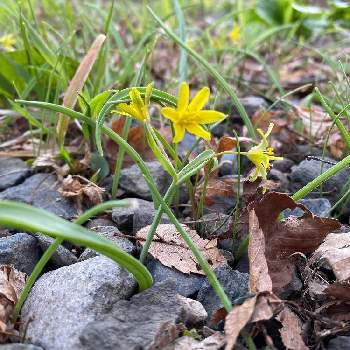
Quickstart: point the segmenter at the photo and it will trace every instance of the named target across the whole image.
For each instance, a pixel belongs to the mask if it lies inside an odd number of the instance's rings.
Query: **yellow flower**
[[[189,85],[185,82],[183,82],[180,87],[178,96],[177,109],[169,107],[165,107],[161,109],[161,113],[173,123],[174,130],[175,134],[172,142],[177,143],[183,139],[186,130],[190,133],[200,137],[204,139],[209,140],[211,136],[210,132],[204,129],[202,125],[205,124],[213,123],[225,118],[225,114],[212,110],[202,110],[202,109],[209,99],[210,93],[210,89],[207,87],[202,88],[194,97],[190,103],[189,100]]]
[[[14,38],[13,34],[7,34],[9,35],[5,35],[1,37],[0,38],[0,44],[6,52],[7,51],[12,51],[14,50],[14,46],[16,42],[15,38]]]
[[[251,148],[246,154],[248,158],[256,167],[254,174],[250,177],[250,181],[255,181],[259,175],[264,179],[268,178],[267,177],[267,170],[272,166],[269,161],[276,160],[280,160],[284,157],[278,157],[274,156],[273,148],[269,147],[268,146],[267,138],[272,131],[274,124],[271,122],[266,133],[265,133],[260,129],[257,130],[261,136],[261,141],[258,145]]]
[[[130,104],[125,103],[121,103],[117,105],[117,109],[111,112],[113,112],[130,117],[132,117],[142,122],[146,121],[149,117],[148,112],[148,106],[150,102],[151,94],[153,87],[153,82],[146,87],[145,99],[143,100],[139,91],[136,87],[132,88],[129,94],[131,100]]]
[[[231,40],[233,43],[237,43],[239,41],[240,35],[240,28],[237,24],[233,24],[232,30],[231,31],[229,35]]]

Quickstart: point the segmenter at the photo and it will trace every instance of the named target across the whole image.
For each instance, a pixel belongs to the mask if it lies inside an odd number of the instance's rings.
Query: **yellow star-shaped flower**
[[[151,94],[153,87],[153,82],[146,87],[145,99],[143,100],[139,91],[136,87],[132,88],[129,94],[131,100],[130,104],[125,103],[121,103],[117,105],[117,109],[112,111],[112,112],[127,116],[132,117],[142,122],[146,121],[149,117],[148,112],[148,107],[150,102]]]
[[[9,35],[5,35],[1,37],[0,38],[0,46],[6,51],[12,51],[14,50],[14,46],[16,42],[16,40],[13,35],[14,34],[7,34]]]
[[[210,93],[210,89],[207,87],[202,88],[194,97],[190,103],[189,100],[189,85],[185,82],[183,82],[180,87],[178,97],[177,108],[165,107],[160,110],[163,116],[170,120],[173,124],[175,134],[173,140],[174,143],[178,143],[183,139],[186,130],[190,133],[207,140],[211,138],[211,133],[204,129],[202,125],[216,122],[225,118],[223,113],[212,110],[202,110],[202,109],[209,99]]]
[[[234,24],[231,31],[229,35],[231,40],[233,43],[237,43],[239,41],[240,35],[240,27],[236,24]]]
[[[269,147],[268,146],[267,138],[272,131],[274,124],[271,122],[266,133],[265,133],[260,129],[257,130],[261,136],[261,141],[258,145],[253,147],[245,154],[248,158],[254,164],[256,168],[254,174],[249,177],[250,181],[255,181],[260,175],[263,179],[267,179],[267,170],[272,166],[269,161],[276,160],[280,160],[284,158],[275,156],[274,155],[273,148]]]

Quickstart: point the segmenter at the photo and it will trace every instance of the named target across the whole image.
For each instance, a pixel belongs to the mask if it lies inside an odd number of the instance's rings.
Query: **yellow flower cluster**
[[[274,124],[271,122],[266,133],[265,133],[260,129],[257,130],[261,136],[261,141],[258,145],[251,148],[246,154],[247,158],[254,164],[256,168],[254,174],[250,177],[250,181],[255,181],[260,175],[263,179],[267,179],[267,171],[271,166],[270,161],[283,159],[283,157],[274,156],[273,148],[268,147],[267,137],[271,134]]]
[[[210,91],[208,87],[202,88],[194,97],[190,102],[190,97],[189,86],[185,81],[180,86],[176,108],[170,107],[163,107],[161,110],[162,115],[171,121],[173,126],[174,132],[173,142],[178,143],[183,139],[186,131],[206,140],[211,138],[210,132],[205,129],[203,125],[214,123],[225,118],[225,114],[214,110],[202,110],[208,101],[210,95]],[[267,139],[272,131],[274,124],[271,122],[266,133],[259,129],[257,130],[261,137],[260,143],[252,148],[247,152],[241,152],[241,154],[246,156],[255,166],[255,171],[250,177],[250,181],[255,181],[259,176],[266,180],[267,172],[271,166],[270,162],[274,160],[280,160],[284,158],[275,156],[273,148],[269,147]],[[131,102],[129,104],[125,103],[118,104],[117,108],[114,112],[130,117],[134,118],[141,122],[146,122],[149,118],[148,109],[151,97],[153,86],[153,82],[146,87],[145,97],[143,101],[140,92],[137,88],[132,88],[129,94]]]
[[[8,34],[1,37],[0,38],[0,46],[6,51],[12,51],[14,50],[14,46],[16,42],[16,40],[13,35],[14,34]]]

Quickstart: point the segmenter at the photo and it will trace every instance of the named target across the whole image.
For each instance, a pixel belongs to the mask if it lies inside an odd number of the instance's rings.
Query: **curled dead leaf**
[[[277,315],[277,320],[281,322],[282,326],[280,332],[283,343],[288,350],[306,350],[309,348],[305,344],[301,334],[302,333],[301,324],[300,320],[295,313],[291,311],[288,307],[284,307],[282,311]]]
[[[175,268],[184,273],[190,273],[205,274],[198,265],[195,257],[180,235],[173,224],[160,224],[157,228],[154,239],[149,250],[149,254],[166,266]],[[226,262],[226,258],[222,254],[217,247],[217,239],[209,240],[203,239],[193,230],[184,225],[184,227],[192,239],[194,243],[203,255],[213,269]],[[140,240],[141,244],[145,242],[150,226],[146,226],[136,233],[136,237]]]
[[[62,181],[62,185],[59,191],[63,196],[71,198],[75,198],[81,204],[86,198],[91,204],[95,205],[102,202],[103,198],[102,196],[105,190],[101,188],[92,182],[80,176],[76,175],[69,175]]]
[[[252,286],[252,291],[257,292],[261,291],[265,288],[270,291],[270,286],[267,275],[271,278],[273,292],[279,294],[292,280],[295,269],[294,263],[290,261],[290,256],[296,252],[307,253],[311,253],[315,251],[327,235],[340,227],[340,223],[336,219],[321,218],[314,215],[306,208],[302,205],[295,203],[292,198],[284,194],[273,192],[269,192],[259,199],[249,205],[250,216],[251,222],[249,231],[252,242],[249,249],[250,265],[255,280]],[[293,209],[297,207],[301,208],[304,212],[303,217],[295,217],[291,216],[282,222],[278,220],[280,213],[286,209]],[[259,261],[263,259],[264,254],[267,266],[261,271],[262,267],[257,266]]]
[[[8,325],[9,320],[20,293],[22,291],[25,281],[26,275],[9,265],[1,265],[0,268],[0,343],[6,342],[8,336],[4,333],[7,331]]]

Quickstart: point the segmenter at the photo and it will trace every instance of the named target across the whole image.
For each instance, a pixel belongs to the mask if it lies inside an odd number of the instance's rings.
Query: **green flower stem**
[[[330,168],[299,190],[292,196],[293,200],[297,201],[305,197],[306,196],[316,188],[333,176],[344,169],[350,165],[350,155],[349,155],[335,165]]]
[[[171,39],[184,49],[198,62],[213,76],[214,76],[218,83],[223,89],[232,99],[242,119],[247,128],[249,136],[255,140],[255,130],[249,117],[243,106],[239,100],[236,94],[230,86],[222,76],[211,64],[179,38],[176,34],[169,29],[165,24],[153,11],[148,5],[147,8],[150,13],[155,20]]]
[[[112,199],[116,198],[121,173],[121,169],[123,164],[125,152],[125,148],[119,147],[119,149],[115,165],[115,167],[112,185]],[[125,122],[122,135],[123,139],[127,141],[130,128],[132,123],[132,119],[130,118],[125,118]]]
[[[149,170],[140,155],[121,137],[111,129],[101,124],[101,132],[104,133],[120,146],[125,148],[125,150],[136,164],[138,165],[153,196],[162,207],[165,212],[195,256],[200,266],[207,277],[209,282],[217,294],[226,310],[229,311],[232,309],[232,304],[223,289],[215,274],[196,246],[187,232],[174,215],[160,194],[152,177]],[[89,125],[94,126],[94,122],[83,114],[62,106],[48,103],[31,101],[22,101],[17,101],[17,102],[42,108],[53,110],[57,112],[63,113],[72,118],[76,118],[83,121]]]
[[[348,148],[350,149],[350,136],[348,132],[342,123],[339,118],[340,117],[335,115],[335,114],[328,104],[318,88],[316,86],[315,91],[315,92],[321,103],[327,112],[333,120],[342,136]]]
[[[155,217],[150,228],[144,245],[143,246],[140,256],[140,260],[144,265],[151,244],[153,240],[155,233],[156,230],[161,220],[162,214],[164,213],[162,205],[158,207]],[[174,195],[176,187],[174,182],[173,182],[168,189],[164,197],[164,202],[168,203],[169,205]]]
[[[17,319],[21,309],[30,291],[46,265],[59,246],[64,240],[60,238],[56,238],[50,246],[46,250],[36,265],[34,269],[26,282],[18,300],[17,301],[13,312],[12,319],[14,323]],[[94,216],[106,210],[119,206],[127,206],[129,202],[120,200],[121,201],[109,201],[93,207],[85,212],[73,222],[77,224],[81,225]]]

